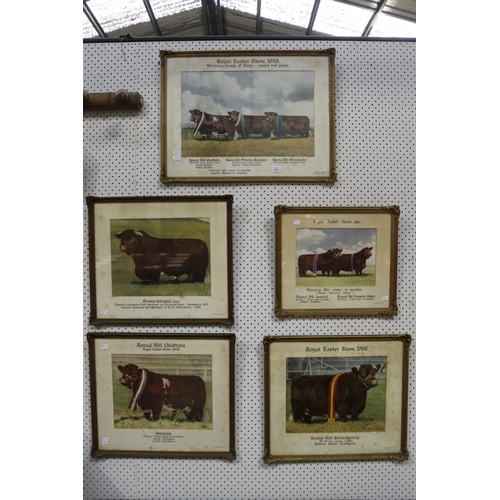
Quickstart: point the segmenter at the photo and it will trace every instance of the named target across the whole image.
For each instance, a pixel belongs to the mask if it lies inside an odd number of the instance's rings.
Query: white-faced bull
[[[128,408],[134,412],[138,407],[143,411],[145,418],[149,420],[152,416],[154,421],[159,420],[163,408],[171,415],[175,415],[180,412],[184,413],[188,421],[209,422],[210,418],[205,408],[206,400],[205,384],[200,376],[178,375],[165,375],[159,374],[133,364],[126,364],[125,366],[119,365],[118,369],[122,374],[120,380],[121,384],[132,390],[132,396]]]
[[[334,375],[308,375],[302,376],[293,381],[291,387],[291,399],[292,413],[289,419],[296,422],[301,421],[311,423],[312,417],[324,417],[335,418],[335,413],[337,413],[341,422],[347,422],[349,414],[354,422],[365,409],[368,390],[377,386],[378,382],[375,377],[376,373],[380,371],[381,365],[363,364],[350,372]]]
[[[190,120],[195,123],[195,129],[193,135],[200,135],[205,136],[209,141],[214,133],[218,135],[223,135],[232,140],[235,134],[235,127],[230,123],[228,115],[215,115],[196,109],[189,110],[190,116]]]
[[[207,271],[209,260],[209,254],[207,245],[203,240],[182,238],[176,239],[164,239],[153,237],[144,231],[137,231],[128,229],[114,235],[121,240],[119,250],[131,256],[135,264],[135,274],[139,279],[159,285],[160,276],[162,272],[177,283],[180,276],[187,274],[189,282],[204,282],[208,276]]]

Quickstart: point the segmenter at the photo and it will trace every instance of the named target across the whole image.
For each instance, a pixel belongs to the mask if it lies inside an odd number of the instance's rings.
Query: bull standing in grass
[[[381,365],[364,364],[358,367],[354,367],[351,372],[334,375],[308,375],[302,376],[293,381],[291,388],[291,399],[292,413],[289,419],[296,422],[302,421],[310,424],[313,416],[327,416],[330,422],[334,421],[337,412],[341,422],[347,422],[349,414],[354,422],[365,409],[368,390],[377,386],[378,382],[375,377],[376,373],[380,371]]]

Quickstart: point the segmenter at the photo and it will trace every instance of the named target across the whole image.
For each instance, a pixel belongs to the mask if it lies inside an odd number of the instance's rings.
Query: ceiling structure
[[[416,38],[416,0],[301,0],[297,2],[290,0],[83,0],[84,21],[83,26],[83,38],[162,37],[229,36],[315,36]]]

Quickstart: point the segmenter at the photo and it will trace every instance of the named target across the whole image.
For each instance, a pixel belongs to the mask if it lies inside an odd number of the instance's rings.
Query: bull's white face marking
[[[170,387],[170,381],[168,379],[164,378],[162,378],[163,383],[163,387],[164,389]]]

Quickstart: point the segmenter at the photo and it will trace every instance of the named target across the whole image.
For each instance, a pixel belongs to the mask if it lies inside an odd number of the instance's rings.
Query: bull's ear
[[[117,367],[120,372],[123,373],[124,373],[124,369],[122,365],[118,365],[118,367]]]
[[[353,367],[352,370],[352,372],[357,374],[358,372],[358,367]]]

